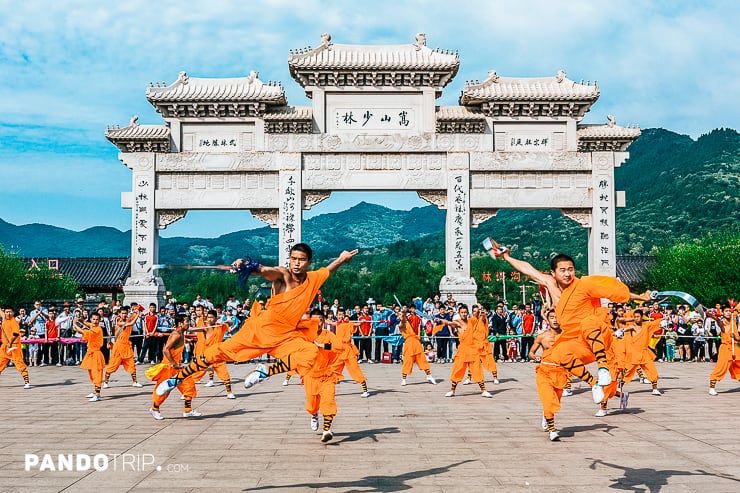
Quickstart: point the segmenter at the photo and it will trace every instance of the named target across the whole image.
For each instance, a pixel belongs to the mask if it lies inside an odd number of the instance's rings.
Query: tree
[[[74,298],[79,292],[79,286],[74,279],[55,270],[50,270],[48,266],[42,265],[37,269],[29,270],[28,266],[16,255],[6,252],[4,247],[0,244],[0,277],[3,281],[0,285],[0,305],[8,304],[14,306],[37,299],[65,299]]]
[[[689,292],[704,304],[726,303],[728,298],[738,298],[740,294],[740,230],[708,234],[693,242],[685,242],[659,248],[656,254],[656,264],[647,271],[648,284],[657,289]]]

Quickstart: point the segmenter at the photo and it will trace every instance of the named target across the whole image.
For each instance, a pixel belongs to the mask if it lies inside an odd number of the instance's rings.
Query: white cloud
[[[604,121],[606,114],[615,114],[620,122],[662,127],[696,136],[717,126],[738,127],[740,59],[740,4],[731,0],[708,2],[619,2],[584,0],[554,2],[550,0],[442,2],[380,0],[373,2],[267,0],[246,2],[237,0],[180,2],[135,0],[115,3],[75,0],[63,2],[28,1],[5,6],[0,24],[0,138],[0,171],[21,181],[32,174],[59,177],[60,170],[74,170],[101,190],[110,190],[108,201],[118,208],[117,188],[130,188],[128,172],[116,161],[117,150],[102,137],[106,124],[126,124],[132,115],[139,114],[141,123],[163,123],[144,97],[149,81],[173,82],[182,69],[197,77],[241,76],[257,69],[262,80],[281,80],[291,104],[309,104],[301,87],[290,78],[287,65],[288,50],[318,44],[320,33],[330,32],[336,44],[402,44],[412,42],[415,32],[425,32],[430,46],[460,50],[461,71],[442,96],[439,104],[455,104],[466,79],[483,79],[491,68],[506,76],[544,76],[565,69],[572,80],[597,79],[603,94],[586,121]]]

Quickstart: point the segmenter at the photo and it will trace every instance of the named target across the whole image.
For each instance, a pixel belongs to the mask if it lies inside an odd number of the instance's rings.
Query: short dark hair
[[[308,260],[311,261],[312,259],[313,253],[311,248],[308,244],[304,243],[297,243],[290,249],[290,253],[294,252],[292,251],[297,251],[302,252],[306,254]]]
[[[208,310],[207,313],[207,315],[211,315],[215,317],[219,316],[218,315],[216,310]]]
[[[310,315],[311,317],[316,316],[322,316],[323,318],[323,311],[317,308],[315,308],[311,310]]]
[[[568,262],[572,263],[575,268],[575,263],[573,259],[569,256],[561,253],[555,256],[551,259],[550,266],[551,271],[555,271],[558,263],[563,262]]]
[[[189,317],[184,314],[179,313],[175,315],[175,323],[176,325],[184,322],[188,322],[189,321]]]

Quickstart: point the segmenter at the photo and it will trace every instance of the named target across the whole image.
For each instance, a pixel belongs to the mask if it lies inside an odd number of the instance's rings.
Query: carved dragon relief
[[[158,213],[158,229],[164,229],[171,224],[185,217],[188,211],[186,210],[159,210]]]
[[[561,214],[569,219],[573,220],[579,224],[583,227],[588,228],[592,227],[592,212],[588,210],[582,209],[561,209]]]
[[[433,205],[437,206],[437,208],[442,210],[446,209],[447,203],[447,191],[417,191],[417,195],[423,200]]]
[[[471,227],[476,228],[481,224],[491,218],[497,215],[499,209],[494,208],[492,209],[471,209]]]
[[[251,209],[250,211],[253,217],[257,218],[259,220],[264,222],[273,228],[277,228],[279,220],[279,213],[278,209]]]
[[[310,210],[314,206],[330,197],[331,192],[323,191],[309,191],[303,190],[303,203],[302,210]]]

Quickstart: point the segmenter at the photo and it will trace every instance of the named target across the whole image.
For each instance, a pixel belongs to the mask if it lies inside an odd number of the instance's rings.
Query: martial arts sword
[[[705,310],[703,306],[698,301],[695,297],[685,292],[677,291],[653,291],[649,294],[652,300],[657,300],[658,298],[675,297],[679,298],[685,301],[691,305],[696,311],[700,316],[703,320],[705,317]]]
[[[199,270],[233,270],[233,266],[229,265],[204,265],[182,264],[154,264],[147,270],[153,272],[158,270],[167,269]]]

